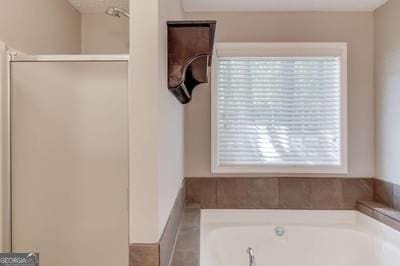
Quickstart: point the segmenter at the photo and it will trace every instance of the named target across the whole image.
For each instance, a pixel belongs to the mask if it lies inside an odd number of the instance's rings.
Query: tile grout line
[[[278,209],[279,209],[283,208],[281,206],[281,179],[282,178],[278,177]]]
[[[219,209],[218,202],[218,188],[219,180],[221,179],[217,178],[215,182],[215,208],[218,209]]]

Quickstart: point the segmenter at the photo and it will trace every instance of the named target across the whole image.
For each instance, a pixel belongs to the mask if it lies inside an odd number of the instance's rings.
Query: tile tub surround
[[[185,208],[177,240],[176,246],[170,266],[200,266],[200,219],[201,213],[200,206],[192,208]],[[400,231],[400,212],[392,209],[382,204],[372,201],[362,201],[357,203],[357,210],[391,227]]]
[[[379,179],[375,179],[374,182],[374,200],[379,203],[383,204],[387,206],[395,209],[400,210],[400,185],[395,184],[384,181]]]
[[[351,210],[356,209],[371,217],[400,231],[400,212],[396,212],[395,209],[400,210],[400,186],[371,178],[290,178],[281,177],[277,178],[185,178],[184,187],[178,196],[163,235],[158,243],[150,244],[131,244],[130,249],[130,266],[167,266],[171,257],[171,266],[199,266],[200,209],[288,209]],[[184,199],[187,206],[183,211]]]
[[[361,212],[389,226],[398,231],[400,231],[400,211],[396,210],[385,205],[384,204],[373,201],[360,201],[357,205],[357,209]]]
[[[178,194],[175,202],[170,214],[167,224],[164,229],[164,231],[158,243],[146,244],[131,244],[129,250],[129,266],[168,266],[172,257],[177,236],[179,227],[181,223],[181,218],[183,214],[184,202],[184,188]]]
[[[287,178],[283,177],[277,178],[222,178],[185,178],[185,200],[186,204],[199,204],[201,208],[206,209],[309,209],[332,210],[355,210],[357,201],[372,201],[374,196],[374,180],[371,178]]]
[[[199,206],[185,207],[180,227],[178,234],[176,245],[171,264],[170,266],[199,266],[200,258],[200,210]]]

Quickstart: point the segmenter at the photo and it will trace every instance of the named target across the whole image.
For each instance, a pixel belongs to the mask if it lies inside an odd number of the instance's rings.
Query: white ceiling
[[[389,0],[182,0],[185,11],[190,12],[213,11],[372,11],[379,7]]]
[[[82,13],[99,13],[104,12],[107,8],[112,7],[116,7],[123,8],[128,10],[129,4],[129,0],[68,0],[76,9]]]
[[[185,11],[189,12],[210,11],[371,11],[387,2],[389,0],[182,0]],[[129,0],[68,0],[74,7],[82,13],[99,13],[110,7],[118,7],[128,9],[129,5]]]

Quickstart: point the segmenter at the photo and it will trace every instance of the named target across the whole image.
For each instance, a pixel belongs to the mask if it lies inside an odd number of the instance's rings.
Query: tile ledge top
[[[374,201],[358,201],[357,203],[363,206],[386,216],[389,218],[394,220],[400,223],[400,211],[396,210],[385,205]]]

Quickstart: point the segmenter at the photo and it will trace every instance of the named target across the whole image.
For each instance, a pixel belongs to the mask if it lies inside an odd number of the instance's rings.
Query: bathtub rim
[[[206,250],[206,242],[208,235],[221,228],[242,226],[283,225],[301,225],[309,227],[316,226],[337,227],[337,228],[354,230],[369,235],[378,241],[392,245],[400,250],[400,232],[393,228],[357,210],[299,210],[277,209],[203,209],[200,215],[200,255],[199,253],[200,266],[204,257]],[[277,222],[281,217],[294,218],[294,220]],[[258,220],[254,218],[261,215],[263,215],[265,220]],[[309,220],[318,216],[319,220]],[[236,221],[231,221],[234,216]],[[327,219],[329,220],[321,220],[321,218]],[[336,218],[333,220],[328,218]]]

